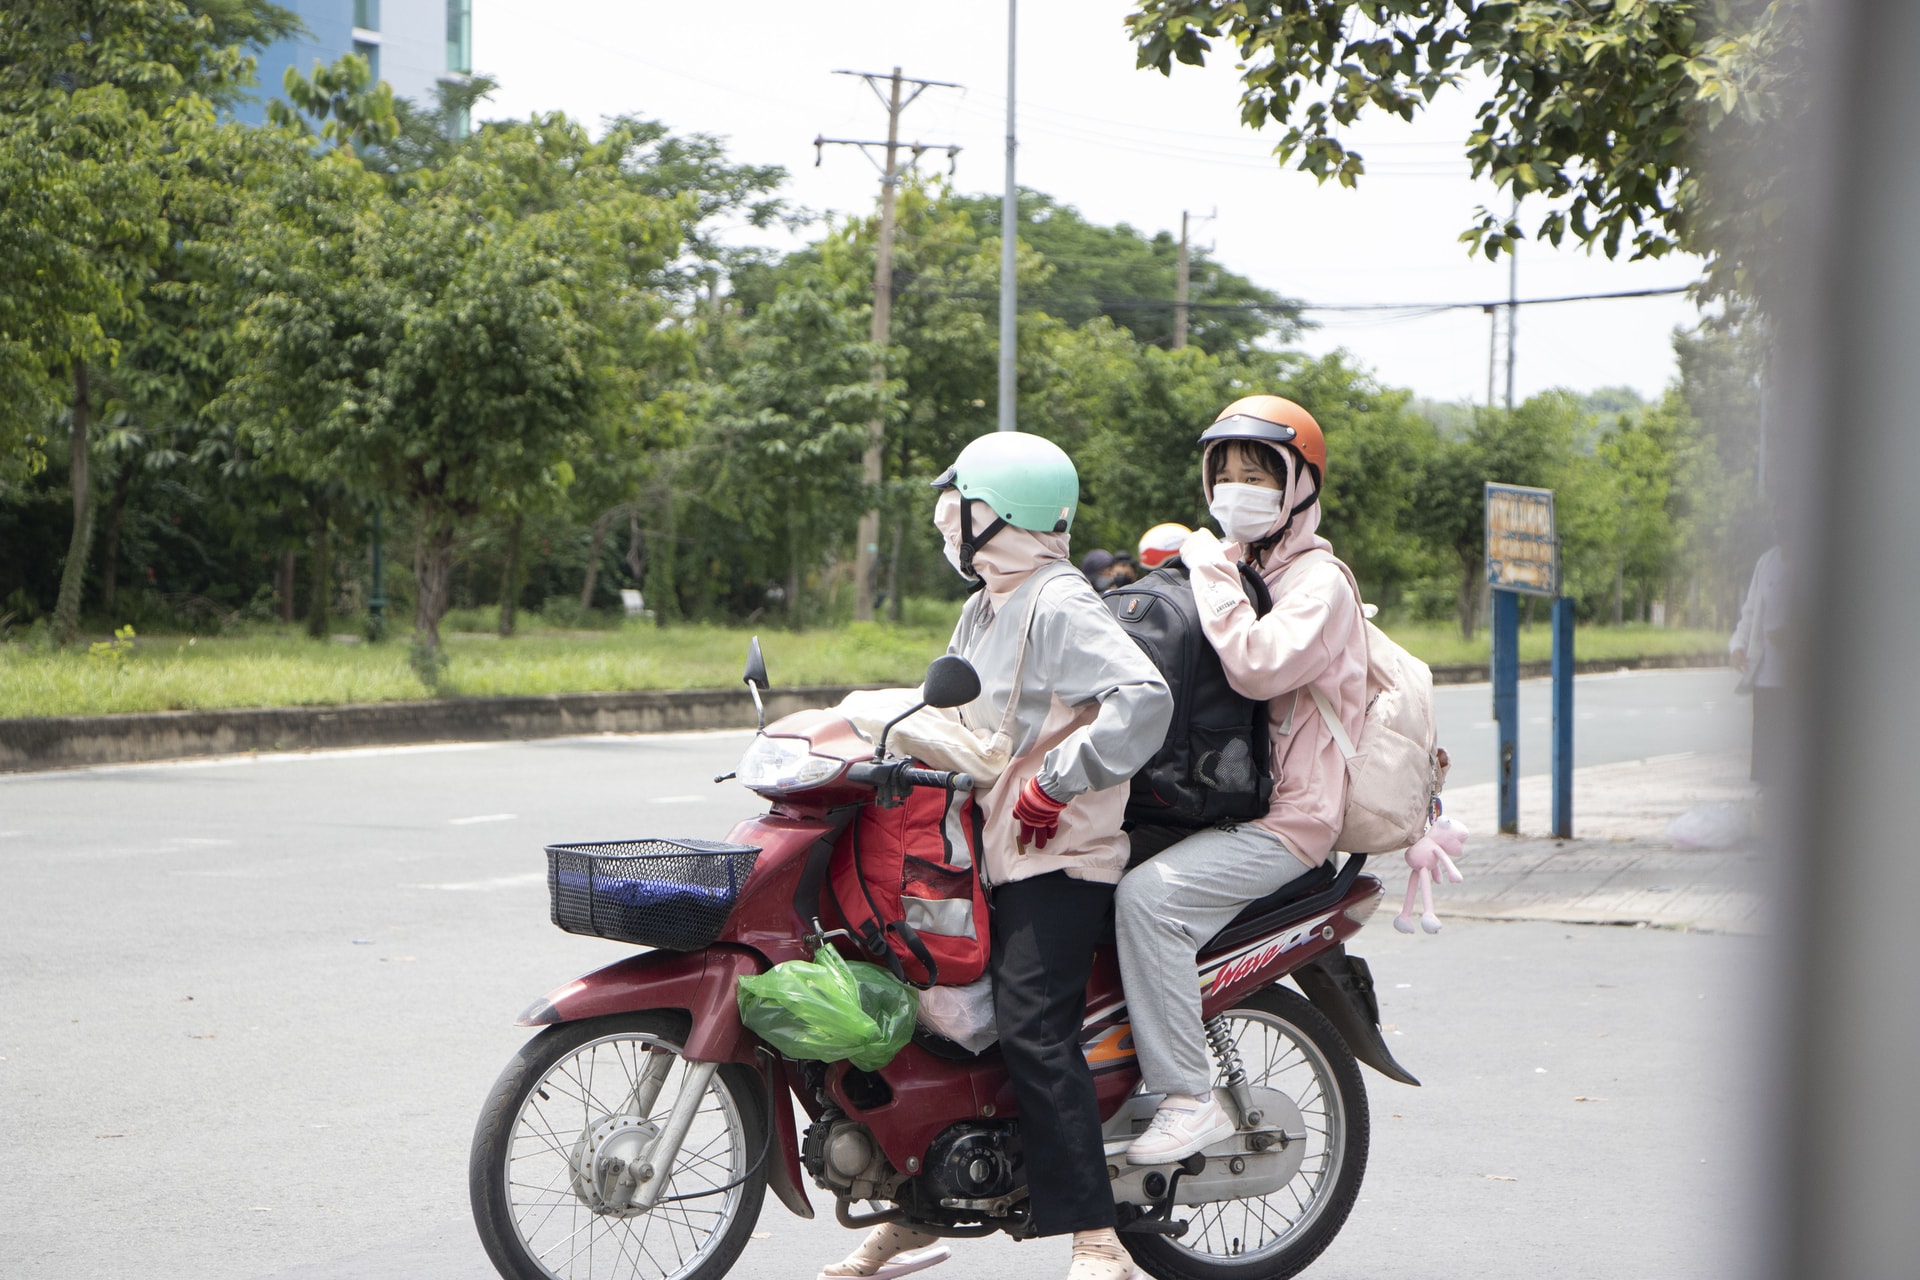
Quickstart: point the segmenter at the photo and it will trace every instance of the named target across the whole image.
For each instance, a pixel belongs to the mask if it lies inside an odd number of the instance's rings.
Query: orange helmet
[[[1314,473],[1316,495],[1324,484],[1327,461],[1326,443],[1321,428],[1309,412],[1297,403],[1275,395],[1258,394],[1244,397],[1226,406],[1200,438],[1200,443],[1209,448],[1217,442],[1232,440],[1254,441],[1276,447],[1290,447]]]

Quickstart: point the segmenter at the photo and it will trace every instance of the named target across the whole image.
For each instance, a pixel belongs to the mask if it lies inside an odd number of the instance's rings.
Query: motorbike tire
[[[687,1019],[677,1012],[649,1011],[558,1024],[531,1038],[496,1080],[476,1126],[469,1165],[470,1197],[477,1231],[491,1261],[504,1280],[587,1280],[601,1272],[577,1268],[578,1256],[562,1257],[560,1271],[544,1266],[515,1224],[508,1160],[514,1135],[530,1095],[550,1079],[549,1073],[583,1048],[637,1036],[678,1053],[687,1032]],[[648,1274],[621,1261],[607,1275],[643,1275],[652,1280],[720,1280],[737,1260],[757,1222],[764,1201],[768,1160],[780,1158],[770,1147],[765,1083],[757,1073],[740,1064],[725,1064],[716,1073],[708,1092],[723,1091],[734,1112],[748,1164],[731,1219],[720,1228],[716,1244],[693,1264]],[[664,1204],[630,1222],[645,1222],[669,1208]],[[673,1170],[676,1176],[687,1170],[685,1147]],[[556,1154],[565,1155],[550,1133],[541,1135]],[[671,1105],[671,1095],[661,1095],[661,1109]],[[567,1194],[546,1191],[561,1202]]]
[[[1363,1180],[1370,1138],[1368,1102],[1357,1062],[1334,1026],[1308,1000],[1290,989],[1276,985],[1249,996],[1225,1015],[1230,1021],[1244,1010],[1284,1024],[1313,1046],[1322,1061],[1327,1079],[1320,1082],[1336,1091],[1341,1125],[1337,1167],[1331,1186],[1324,1188],[1306,1228],[1277,1248],[1266,1247],[1238,1257],[1199,1252],[1183,1244],[1181,1238],[1123,1232],[1120,1238],[1139,1267],[1158,1280],[1284,1280],[1299,1273],[1317,1258],[1338,1234],[1351,1210]],[[1204,1205],[1176,1210],[1200,1218]]]

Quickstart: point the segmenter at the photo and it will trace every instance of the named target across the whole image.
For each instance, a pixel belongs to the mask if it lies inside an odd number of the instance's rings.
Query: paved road
[[[1575,678],[1575,762],[1577,768],[1685,752],[1701,754],[1745,748],[1750,736],[1750,701],[1733,693],[1734,672],[1723,669],[1632,671]],[[1449,785],[1466,785],[1495,780],[1495,733],[1489,684],[1436,687],[1435,698],[1441,738],[1454,760]],[[1520,682],[1520,769],[1523,776],[1550,773],[1550,681],[1539,679]]]
[[[466,1219],[464,1175],[472,1118],[493,1076],[524,1038],[511,1016],[543,990],[621,953],[615,945],[561,935],[546,922],[540,843],[662,830],[715,834],[756,807],[751,795],[703,781],[732,765],[743,736],[720,734],[364,752],[0,778],[0,1272],[13,1280],[72,1277],[483,1280],[489,1273]],[[1740,1167],[1740,980],[1753,939],[1533,924],[1453,924],[1441,939],[1400,937],[1381,923],[1357,949],[1373,957],[1396,1050],[1428,1086],[1414,1091],[1369,1077],[1377,1130],[1368,1182],[1352,1224],[1311,1276],[1735,1275],[1749,1268],[1724,1243]],[[1683,695],[1644,677],[1582,686],[1609,737],[1648,755],[1680,748],[1691,715],[1647,714]],[[830,1219],[803,1224],[772,1206],[737,1277],[808,1277],[847,1243]],[[946,1273],[989,1277],[1063,1274],[1060,1245],[980,1242]]]

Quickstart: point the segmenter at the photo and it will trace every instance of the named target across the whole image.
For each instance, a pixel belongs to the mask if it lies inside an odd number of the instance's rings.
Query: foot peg
[[[1153,1199],[1149,1207],[1143,1210],[1133,1205],[1120,1205],[1121,1220],[1118,1227],[1119,1232],[1163,1235],[1177,1238],[1184,1235],[1189,1225],[1187,1220],[1175,1220],[1172,1216],[1175,1195],[1181,1177],[1198,1175],[1206,1167],[1207,1159],[1204,1153],[1195,1153],[1173,1166],[1170,1175],[1151,1171],[1143,1181],[1143,1188]]]

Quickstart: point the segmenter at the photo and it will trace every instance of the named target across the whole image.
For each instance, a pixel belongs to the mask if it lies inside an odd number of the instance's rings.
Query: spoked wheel
[[[1299,1273],[1327,1247],[1348,1217],[1364,1174],[1370,1131],[1366,1097],[1356,1061],[1332,1024],[1299,994],[1276,985],[1255,994],[1225,1015],[1251,1084],[1282,1091],[1297,1105],[1306,1135],[1304,1157],[1290,1181],[1265,1197],[1218,1201],[1176,1211],[1188,1215],[1188,1230],[1179,1238],[1127,1233],[1121,1237],[1138,1265],[1160,1280],[1281,1280]]]
[[[721,1066],[704,1090],[659,1201],[648,1209],[629,1203],[632,1188],[619,1186],[622,1169],[645,1167],[690,1070],[679,1056],[686,1023],[677,1015],[649,1012],[557,1025],[531,1040],[498,1079],[476,1129],[470,1164],[470,1192],[478,1232],[497,1270],[508,1280],[718,1280],[734,1263],[758,1217],[765,1191],[768,1124],[760,1078],[740,1065]]]

